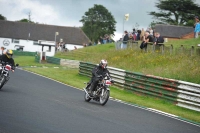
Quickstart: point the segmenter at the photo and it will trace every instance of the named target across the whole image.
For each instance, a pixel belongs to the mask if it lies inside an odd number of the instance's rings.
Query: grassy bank
[[[114,67],[123,69],[134,72],[140,72],[144,74],[148,74],[169,78],[186,81],[200,84],[200,77],[197,75],[200,75],[200,60],[199,56],[195,55],[194,56],[190,56],[187,54],[175,54],[171,55],[168,53],[162,55],[162,54],[155,52],[157,53],[145,53],[138,49],[115,50],[115,45],[113,44],[105,44],[107,45],[102,45],[87,47],[88,48],[79,49],[75,51],[59,53],[56,54],[56,57],[83,61],[94,63],[98,63],[101,59],[107,59],[109,64],[107,65]],[[169,42],[169,44],[173,43],[174,44],[176,43],[177,46],[182,44],[188,47],[190,47],[193,45],[197,46],[198,42],[200,43],[200,38],[198,39],[183,40],[177,41]]]

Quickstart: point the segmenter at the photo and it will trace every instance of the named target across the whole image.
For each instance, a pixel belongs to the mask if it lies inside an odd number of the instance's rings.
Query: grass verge
[[[41,67],[43,66],[47,66],[52,67],[60,66],[60,65],[45,63],[47,64],[43,64],[35,62],[35,57],[33,56],[14,56],[15,63],[17,64],[17,62],[20,66],[24,67],[37,66]]]

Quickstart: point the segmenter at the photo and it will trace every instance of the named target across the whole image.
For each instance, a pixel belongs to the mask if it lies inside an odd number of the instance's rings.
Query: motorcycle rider
[[[89,84],[91,83],[91,85],[88,93],[92,96],[92,93],[97,86],[100,79],[101,79],[107,72],[110,78],[110,73],[107,69],[107,61],[103,59],[99,62],[101,63],[93,69],[92,72],[92,77]]]
[[[14,72],[15,68],[15,63],[13,58],[12,57],[13,55],[13,51],[11,50],[7,50],[5,54],[1,55],[0,56],[0,60],[1,64],[4,64],[9,63],[7,64],[11,65],[12,72]]]

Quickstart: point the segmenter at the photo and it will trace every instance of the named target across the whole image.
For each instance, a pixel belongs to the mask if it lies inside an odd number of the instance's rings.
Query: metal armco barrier
[[[126,72],[125,81],[125,89],[128,89],[136,92],[145,94],[154,96],[160,98],[162,98],[175,103],[178,101],[176,99],[178,94],[176,87],[179,85],[175,82],[167,79],[163,79],[148,75],[147,76],[142,74],[129,72]]]
[[[46,59],[48,63],[56,64],[60,65],[60,58],[58,58],[46,56]]]
[[[150,75],[144,75],[140,73],[127,72],[127,71],[120,69],[111,67],[107,67],[110,72],[112,77],[116,84],[125,89],[130,90],[137,93],[140,93],[148,95],[167,100],[172,102],[178,106],[186,108],[193,110],[200,111],[200,85],[188,82],[171,79]],[[84,62],[80,62],[79,69],[79,74],[91,77],[91,73],[92,69],[97,65],[93,64]]]
[[[200,85],[198,84],[196,84],[188,82],[182,81],[178,81],[179,85],[178,87],[178,91],[179,93],[177,97],[178,97],[178,101],[177,105],[183,107],[198,111],[200,111]]]

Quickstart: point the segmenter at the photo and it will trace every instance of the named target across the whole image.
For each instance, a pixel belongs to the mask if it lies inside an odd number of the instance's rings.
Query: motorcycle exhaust
[[[88,96],[90,98],[94,98],[90,96],[85,88],[83,88],[85,92]]]

